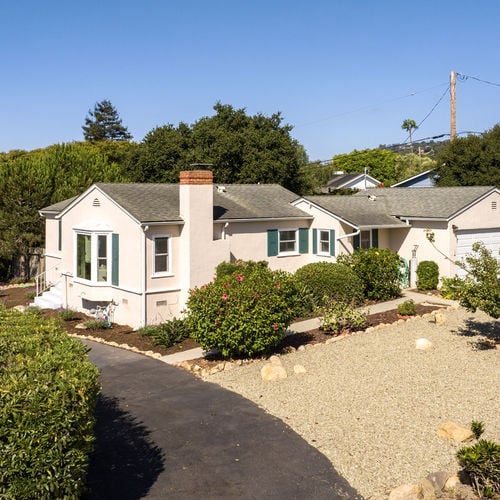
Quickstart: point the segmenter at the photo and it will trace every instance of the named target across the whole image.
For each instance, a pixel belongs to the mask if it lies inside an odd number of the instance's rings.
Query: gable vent
[[[95,198],[93,201],[92,206],[96,207],[100,207],[101,206],[100,201],[98,198]]]
[[[492,210],[496,210],[497,208],[497,203],[496,201],[492,201],[491,204],[491,208]]]

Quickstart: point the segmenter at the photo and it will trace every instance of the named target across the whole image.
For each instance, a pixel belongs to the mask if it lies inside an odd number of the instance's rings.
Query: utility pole
[[[450,141],[453,141],[456,137],[456,72],[451,70],[450,79],[450,87],[451,109],[451,122],[450,137]]]

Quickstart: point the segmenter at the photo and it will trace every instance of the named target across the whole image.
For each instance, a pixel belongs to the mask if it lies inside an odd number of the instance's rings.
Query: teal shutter
[[[317,229],[313,229],[313,254],[317,254],[317,235],[318,231]]]
[[[378,248],[378,229],[372,229],[372,247],[374,248]]]
[[[356,250],[360,247],[360,235],[358,234],[353,237],[353,249]]]
[[[299,231],[299,253],[302,254],[308,253],[309,249],[309,242],[308,229],[306,228],[300,228]]]
[[[335,231],[336,230],[332,229],[330,231],[330,254],[331,256],[335,256]]]
[[[119,234],[113,233],[112,236],[112,254],[111,279],[112,285],[117,286],[119,285]]]
[[[62,249],[62,220],[59,220],[58,223],[58,250],[61,251]]]
[[[267,233],[267,255],[270,256],[274,256],[278,255],[279,249],[278,236],[279,238],[278,231],[279,230],[268,230]]]

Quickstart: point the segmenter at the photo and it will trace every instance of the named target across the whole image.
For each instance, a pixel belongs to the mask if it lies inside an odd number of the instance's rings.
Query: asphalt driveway
[[[159,361],[117,348],[86,341],[91,350],[88,358],[101,369],[102,393],[97,405],[96,450],[91,460],[88,484],[90,491],[85,499],[123,500],[144,498],[157,499],[345,499],[362,498],[334,469],[328,459],[311,446],[280,420],[266,413],[256,405],[236,394],[196,378],[188,373]]]

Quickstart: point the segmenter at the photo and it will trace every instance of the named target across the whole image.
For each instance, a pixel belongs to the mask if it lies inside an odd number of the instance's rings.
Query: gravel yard
[[[261,361],[211,375],[206,380],[243,395],[282,420],[330,459],[335,468],[366,498],[385,499],[391,490],[403,483],[416,483],[429,473],[442,470],[452,472],[459,468],[454,453],[463,445],[440,439],[436,434],[440,425],[446,421],[453,421],[467,428],[472,420],[483,420],[486,430],[483,438],[500,441],[500,353],[499,348],[477,349],[477,342],[485,338],[481,333],[498,342],[500,335],[500,321],[495,322],[482,313],[471,314],[460,308],[444,311],[444,325],[438,325],[429,318],[419,318],[370,332],[348,336],[336,342],[281,356],[281,360],[288,373],[288,379],[274,382],[263,382],[260,375]],[[431,350],[415,350],[415,339],[425,337],[435,345]],[[294,365],[302,365],[306,370],[306,374],[294,375]]]

